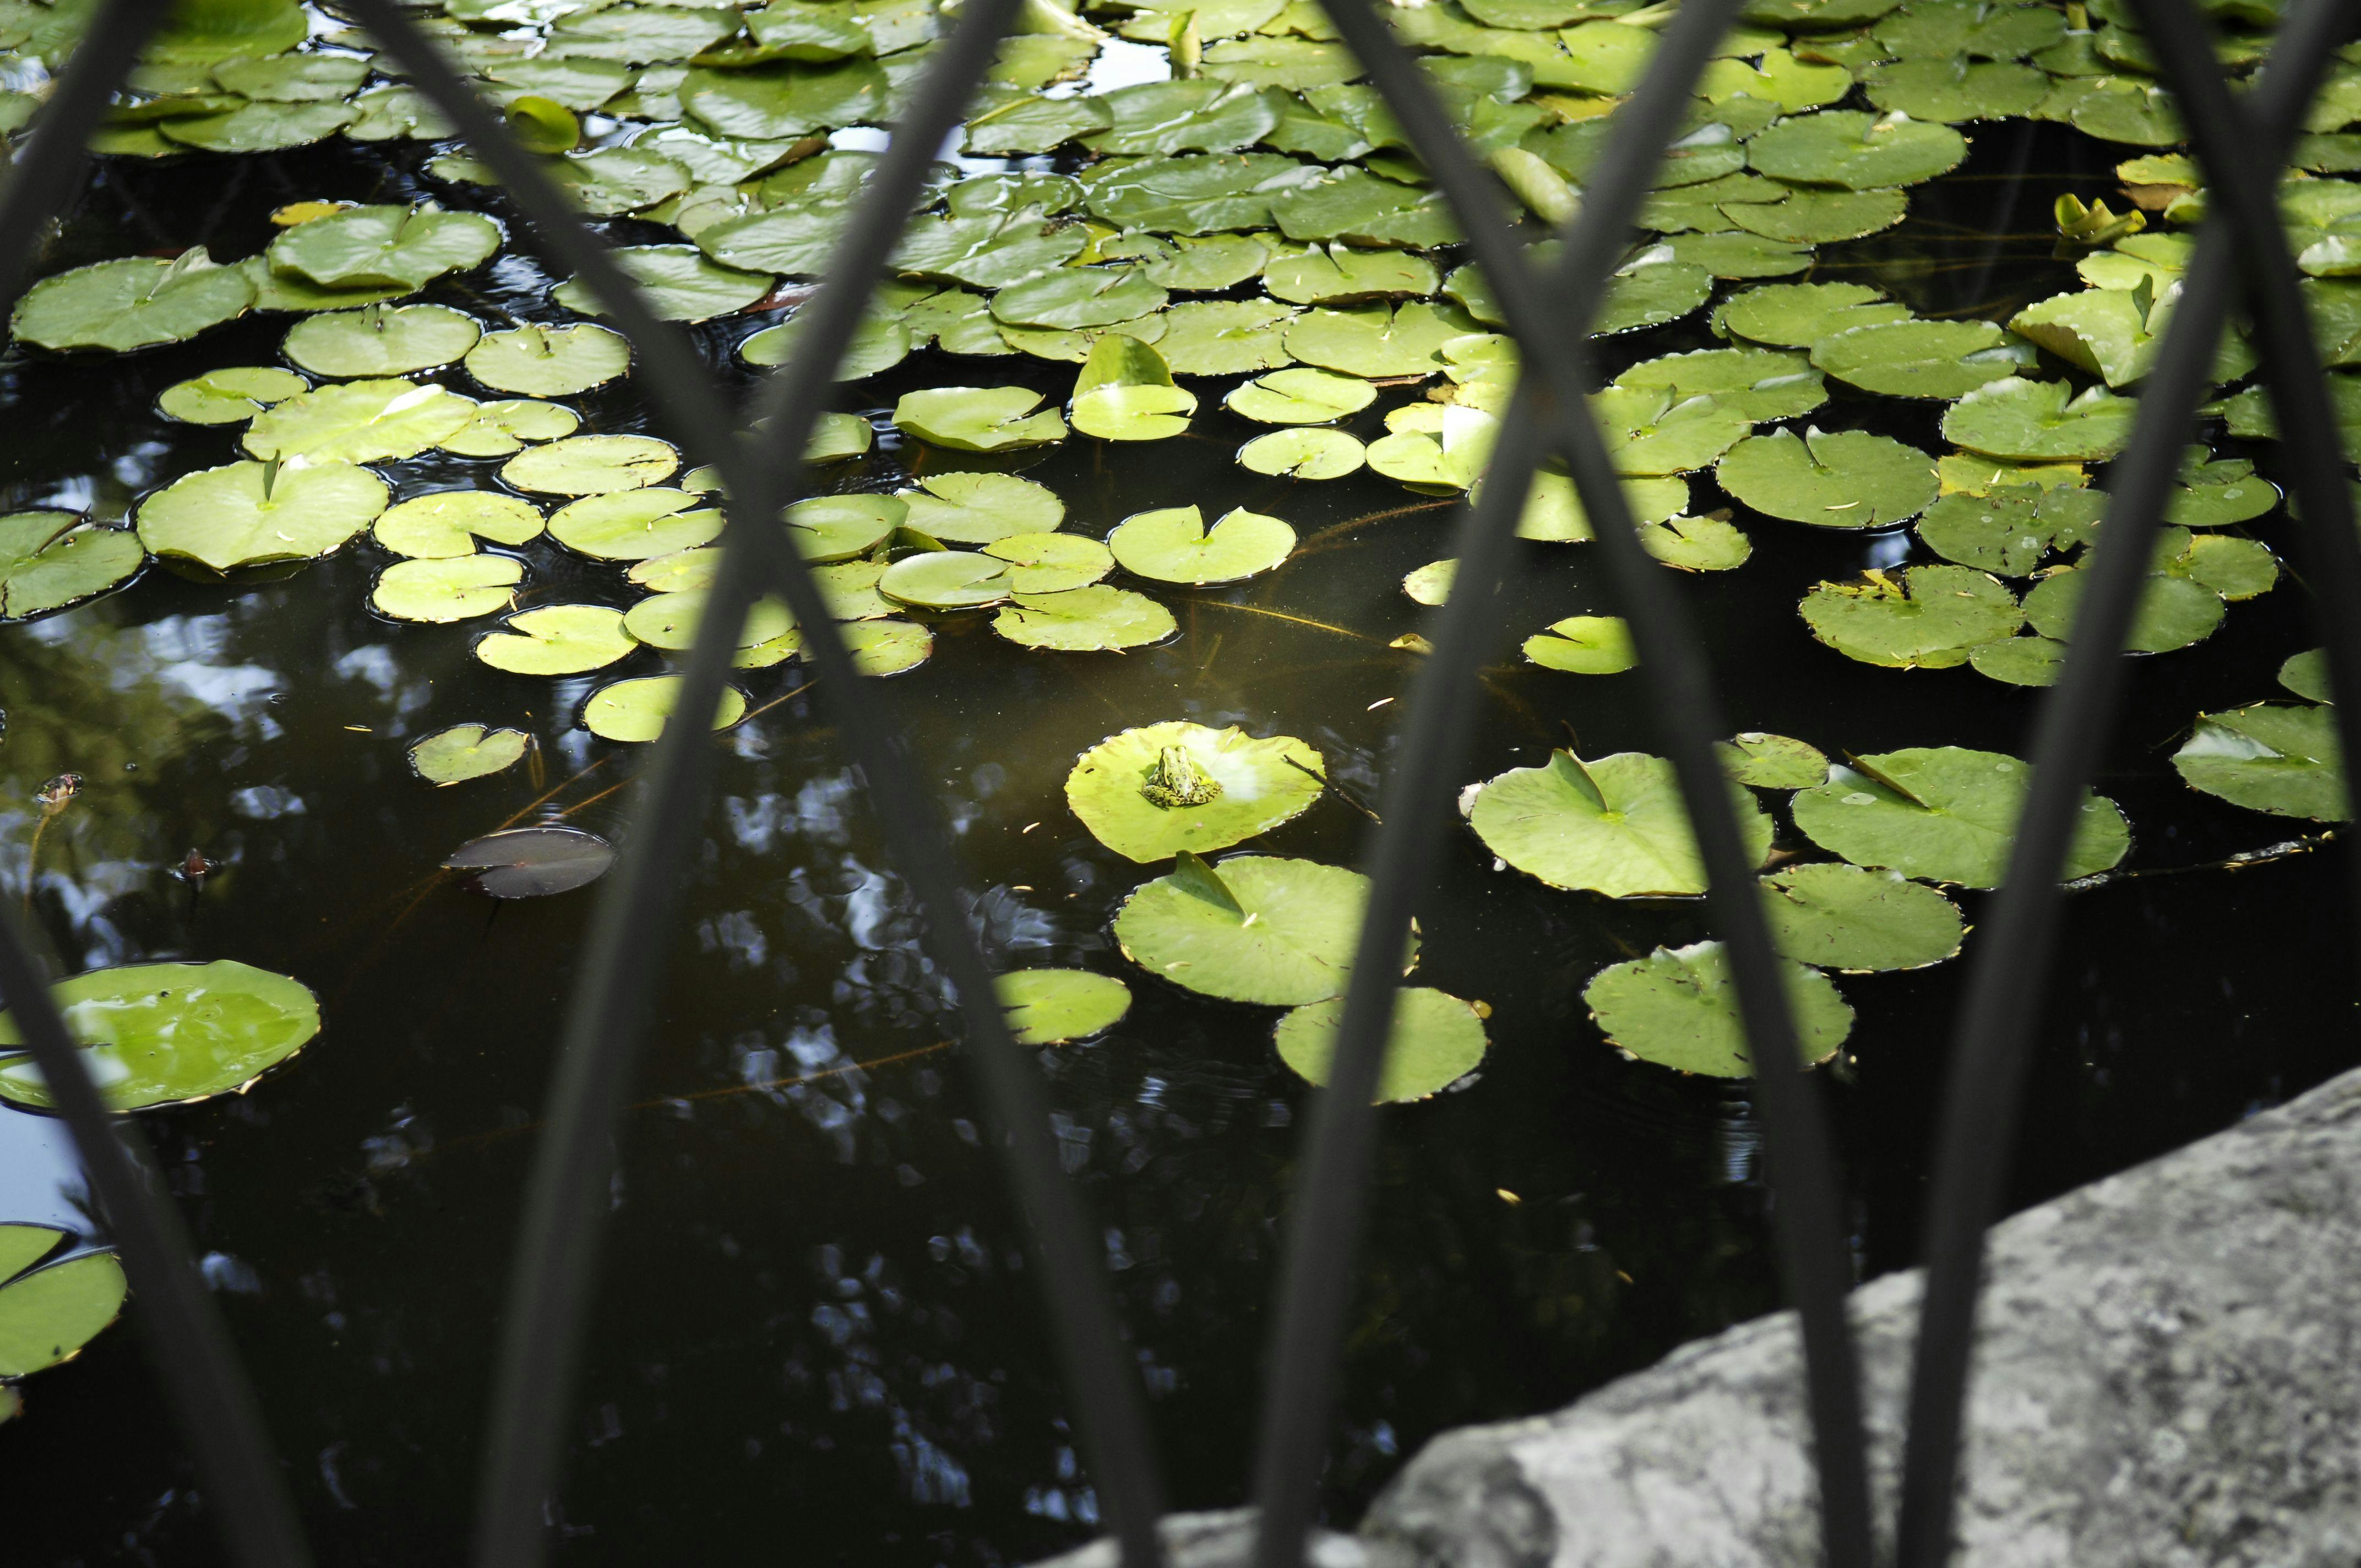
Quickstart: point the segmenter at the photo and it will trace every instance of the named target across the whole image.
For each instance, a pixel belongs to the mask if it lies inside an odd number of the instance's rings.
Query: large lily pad
[[[1911,318],[1907,306],[1887,301],[1882,291],[1865,285],[1845,282],[1767,285],[1750,290],[1732,298],[1716,315],[1719,323],[1737,335],[1760,343],[1803,348],[1853,327],[1905,321]]]
[[[618,248],[609,254],[629,281],[637,287],[658,320],[699,322],[745,310],[769,293],[774,280],[770,274],[719,265],[692,245],[654,245]],[[569,279],[552,291],[556,302],[569,309],[593,315],[608,313],[604,303],[580,279]]]
[[[681,676],[659,675],[616,682],[602,687],[586,701],[582,716],[583,726],[604,740],[627,743],[649,743],[658,739],[678,699]],[[746,711],[745,696],[733,686],[723,685],[711,727],[718,731],[737,723]]]
[[[583,674],[604,667],[628,655],[639,645],[625,629],[623,612],[601,606],[564,604],[534,608],[511,616],[503,630],[486,635],[474,645],[476,657],[495,668],[521,674],[556,675]]]
[[[1104,586],[1086,586],[1061,592],[1039,593],[1016,592],[994,619],[994,629],[999,635],[1025,646],[1068,651],[1119,651],[1155,644],[1172,635],[1178,628],[1170,611],[1146,596]]]
[[[137,571],[148,553],[133,532],[85,522],[75,513],[37,510],[0,514],[0,620],[20,620],[57,610],[117,587]]]
[[[668,444],[646,435],[613,434],[568,437],[523,452],[502,466],[500,478],[515,488],[528,492],[577,497],[599,495],[664,484],[678,469],[679,453]]]
[[[1064,519],[1064,505],[1049,488],[1016,476],[987,473],[948,472],[922,476],[918,488],[901,490],[895,498],[905,504],[906,525],[937,540],[951,543],[981,545],[1016,534],[1055,532]]]
[[[1087,138],[1087,145],[1103,155],[1169,155],[1190,151],[1222,153],[1250,147],[1277,126],[1277,114],[1255,85],[1201,79],[1136,83],[1102,95],[1102,101],[1112,117],[1109,128]]]
[[[888,566],[876,584],[879,593],[894,603],[942,611],[983,608],[1004,602],[1014,590],[1014,572],[1010,564],[994,556],[973,552],[944,550],[920,552],[906,556]]]
[[[84,1064],[110,1108],[120,1112],[192,1102],[243,1088],[313,1039],[322,1025],[317,999],[301,981],[232,960],[204,963],[156,963],[94,970],[51,984],[51,995],[84,1055]],[[44,1109],[52,1105],[45,1079],[27,1055],[0,1058],[0,1098]],[[23,1039],[13,1014],[0,1014],[0,1051],[21,1047]]]
[[[2173,756],[2174,766],[2191,786],[2252,810],[2322,821],[2344,821],[2353,816],[2331,707],[2267,704],[2199,716],[2191,737]]]
[[[2026,618],[2014,595],[1993,577],[1960,565],[1924,565],[1894,575],[1872,569],[1856,583],[1819,583],[1801,602],[1800,614],[1821,641],[1851,658],[1889,668],[1949,668],[1967,663],[1974,647],[2013,635]]]
[[[1123,521],[1105,541],[1120,564],[1135,575],[1160,581],[1200,587],[1240,580],[1277,567],[1295,547],[1295,532],[1281,520],[1235,508],[1207,528],[1201,510],[1193,505],[1140,512]]]
[[[549,535],[571,550],[598,559],[640,561],[712,543],[720,535],[723,521],[719,511],[705,504],[705,497],[668,487],[645,487],[584,497],[558,509],[548,520]]]
[[[1995,457],[2022,462],[2091,461],[2112,457],[2129,440],[2135,402],[2095,385],[2078,395],[2063,381],[2036,381],[2012,378],[1993,382],[1961,398],[1943,417],[1942,434],[1960,446]]]
[[[272,242],[266,254],[270,267],[327,288],[379,286],[414,290],[444,273],[469,269],[489,258],[501,243],[501,229],[493,220],[478,214],[444,211],[429,203],[421,206],[373,205],[348,208],[289,228]]]
[[[1909,876],[1976,887],[1997,886],[2005,871],[2008,850],[2030,781],[2029,765],[2004,754],[1951,747],[1910,749],[1854,759],[1853,766],[1834,768],[1828,784],[1796,794],[1793,806],[1796,827],[1815,842],[1857,865],[1896,870]],[[2128,827],[2112,801],[2087,792],[2063,874],[2071,881],[2114,866],[2129,848]]]
[[[1205,852],[1239,843],[1301,815],[1323,792],[1324,763],[1317,750],[1292,737],[1254,738],[1235,726],[1219,730],[1177,719],[1123,731],[1084,752],[1066,780],[1066,797],[1076,815],[1101,843],[1134,861],[1148,863],[1187,850]]]
[[[1957,399],[1993,381],[2014,375],[2033,361],[2030,345],[2013,342],[2002,329],[1989,322],[1900,320],[1850,327],[1815,340],[1810,346],[1814,365],[1827,373],[1872,392],[1899,397]]]
[[[261,459],[300,460],[308,464],[360,464],[413,457],[454,435],[473,422],[479,405],[436,385],[422,385],[400,378],[358,380],[317,388],[287,400],[257,415],[241,442],[251,455]]]
[[[167,416],[188,423],[208,425],[243,423],[272,405],[310,389],[310,382],[292,372],[270,367],[231,367],[174,384],[159,396],[158,408]]]
[[[1785,957],[1824,968],[1859,971],[1903,970],[1939,963],[1959,952],[1965,927],[1960,910],[1939,891],[1891,872],[1826,862],[1794,866],[1764,878],[1767,910],[1775,943]]]
[[[1812,428],[1801,435],[1784,429],[1737,442],[1719,461],[1716,479],[1734,497],[1758,511],[1819,527],[1854,529],[1883,527],[1906,521],[1936,500],[1938,490],[1933,462],[1925,453],[1892,438],[1858,432],[1824,433]]]
[[[421,304],[356,312],[330,312],[310,315],[291,328],[282,348],[291,362],[317,375],[339,378],[399,377],[455,363],[478,344],[481,330],[471,317],[442,305]]]
[[[1413,302],[1390,309],[1381,304],[1349,310],[1313,309],[1295,318],[1286,329],[1286,349],[1299,361],[1347,375],[1369,378],[1425,376],[1443,369],[1440,351],[1444,341],[1479,330],[1472,319],[1451,304]]]
[[[1261,422],[1284,425],[1327,424],[1349,416],[1373,402],[1377,390],[1366,378],[1308,367],[1278,370],[1235,388],[1224,399],[1225,407],[1243,417]]]
[[[368,470],[343,463],[282,466],[266,490],[266,464],[241,462],[188,474],[142,501],[137,513],[138,538],[151,554],[193,560],[219,573],[268,563],[313,558],[332,553],[367,528],[387,508],[388,487]]]
[[[1141,885],[1121,905],[1114,922],[1115,937],[1126,956],[1151,972],[1191,991],[1228,1000],[1278,1005],[1303,1005],[1342,994],[1346,984],[1368,885],[1366,878],[1350,870],[1298,860],[1246,854],[1211,866],[1192,853],[1180,859],[1172,872]]]
[[[1470,811],[1470,823],[1480,839],[1501,860],[1554,887],[1597,891],[1611,897],[1700,894],[1708,883],[1671,762],[1641,753],[1620,753],[1586,762],[1561,750],[1542,767],[1512,769],[1482,784]],[[1758,861],[1768,852],[1773,826],[1742,788],[1733,784],[1731,800],[1750,861]]]
[[[1165,439],[1183,433],[1198,404],[1195,394],[1175,386],[1170,370],[1154,346],[1129,337],[1110,334],[1095,343],[1078,377],[1070,412],[1074,428],[1102,439],[1128,442]]]
[[[1478,1067],[1488,1045],[1480,1014],[1470,1003],[1429,987],[1404,987],[1398,992],[1376,1098],[1378,1102],[1403,1102],[1430,1098]],[[1335,1035],[1343,1018],[1344,1000],[1335,997],[1297,1007],[1282,1016],[1276,1027],[1274,1042],[1280,1058],[1306,1082],[1325,1087],[1333,1064]]]
[[[400,561],[385,568],[371,590],[370,607],[393,619],[433,624],[446,624],[495,613],[510,608],[525,572],[522,562],[512,557],[489,554]]]
[[[950,387],[909,392],[899,398],[893,418],[896,426],[926,442],[956,450],[994,452],[1049,444],[1063,440],[1069,430],[1056,410],[1036,411],[1044,395],[1022,387]]]
[[[487,334],[465,354],[465,367],[478,383],[493,390],[539,398],[573,396],[611,381],[629,368],[630,350],[626,339],[605,328],[587,323],[559,327],[529,324]]]
[[[1718,942],[1705,942],[1676,949],[1657,948],[1647,957],[1611,966],[1591,980],[1583,995],[1609,1042],[1633,1057],[1686,1072],[1732,1079],[1753,1075],[1725,948]],[[1850,1032],[1854,1013],[1820,972],[1791,962],[1783,966],[1802,1058],[1807,1066],[1833,1056]]]
[[[1916,120],[1898,113],[1876,115],[1861,111],[1825,110],[1784,120],[1754,137],[1748,145],[1748,162],[1760,172],[1793,183],[1863,190],[1916,184],[1949,171],[1966,158],[1967,139],[1948,126]]]
[[[137,257],[101,262],[45,278],[27,291],[11,317],[11,333],[19,340],[59,350],[87,348],[122,352],[186,339],[244,313],[256,299],[252,282],[241,269],[215,265],[200,247],[172,260]]]

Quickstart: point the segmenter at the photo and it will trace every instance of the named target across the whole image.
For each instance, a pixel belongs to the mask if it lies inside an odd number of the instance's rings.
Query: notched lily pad
[[[585,728],[607,740],[630,743],[651,742],[658,739],[678,699],[681,676],[658,675],[615,682],[592,694],[583,706],[582,721]],[[719,731],[737,723],[746,713],[745,696],[735,686],[722,686],[711,728]]]
[[[135,532],[84,522],[77,513],[47,510],[0,514],[0,620],[21,620],[57,610],[107,591],[127,581],[145,561],[147,551]]]
[[[1072,969],[1031,969],[1006,972],[995,978],[995,992],[1016,1043],[1028,1046],[1056,1045],[1096,1036],[1114,1027],[1130,1009],[1130,989],[1114,977]]]
[[[2199,717],[2190,738],[2172,757],[2174,766],[2190,786],[2246,808],[2281,816],[2325,821],[2350,820],[2352,813],[2332,707],[2263,704]]]
[[[1792,867],[1763,878],[1770,923],[1778,949],[1788,958],[1822,968],[1856,971],[1915,969],[1944,961],[1959,952],[1965,927],[1960,910],[1939,891],[1889,871],[1872,871],[1847,864],[1814,863]]]
[[[1358,872],[1306,861],[1254,855],[1233,856],[1215,866],[1184,851],[1171,872],[1137,887],[1116,911],[1113,931],[1125,956],[1158,976],[1202,994],[1239,1002],[1299,1006],[1341,995],[1347,981],[1369,883]],[[1414,935],[1404,967],[1415,957]]]
[[[1620,753],[1587,762],[1562,750],[1541,767],[1513,769],[1485,783],[1476,794],[1469,814],[1471,828],[1500,860],[1554,887],[1595,891],[1611,897],[1694,895],[1704,892],[1708,882],[1671,762],[1641,753]],[[1743,789],[1732,784],[1731,799],[1750,862],[1758,862],[1769,850],[1773,824]]]
[[[1083,753],[1065,782],[1066,797],[1077,817],[1103,844],[1134,861],[1148,864],[1185,850],[1204,852],[1239,843],[1295,818],[1317,800],[1324,786],[1324,763],[1317,750],[1292,737],[1254,738],[1235,726],[1218,730],[1186,721],[1168,721],[1120,732]]]
[[[1275,518],[1234,508],[1208,529],[1199,508],[1191,506],[1139,512],[1121,522],[1105,542],[1120,564],[1134,575],[1159,581],[1200,587],[1237,581],[1277,567],[1294,548],[1296,536],[1290,525]]]
[[[1908,876],[1975,887],[1997,886],[2004,873],[2008,850],[2032,775],[2028,764],[2004,754],[1952,747],[1910,749],[1859,758],[1832,770],[1828,784],[1798,793],[1792,802],[1795,824],[1813,841],[1859,866],[1895,870]],[[2086,792],[2064,872],[2067,881],[2091,875],[2117,864],[2129,847],[2128,827],[2112,801]]]

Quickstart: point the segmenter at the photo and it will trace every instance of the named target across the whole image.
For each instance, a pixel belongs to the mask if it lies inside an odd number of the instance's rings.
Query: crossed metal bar
[[[1075,1196],[1059,1172],[1039,1080],[1011,1038],[969,921],[940,817],[873,686],[866,688],[789,532],[774,525],[801,479],[803,450],[875,282],[1021,0],[968,0],[898,122],[786,364],[757,386],[740,427],[682,334],[662,324],[574,206],[394,0],[343,0],[499,177],[533,226],[525,239],[582,279],[625,335],[682,445],[720,472],[729,504],[721,562],[631,835],[601,893],[532,1179],[510,1294],[475,1546],[483,1568],[537,1565],[612,1170],[612,1132],[708,786],[712,749],[698,718],[717,702],[741,623],[766,587],[785,598],[957,1003],[1037,1255],[1085,1453],[1125,1560],[1137,1568],[1158,1563],[1161,1492],[1140,1388]],[[1373,879],[1328,1090],[1320,1096],[1290,1223],[1257,1456],[1257,1568],[1298,1568],[1312,1521],[1376,1127],[1374,1103],[1411,911],[1448,830],[1450,792],[1473,720],[1466,695],[1498,629],[1489,624],[1533,472],[1552,452],[1565,460],[1633,634],[1700,849],[1758,1074],[1784,1277],[1799,1310],[1828,1563],[1867,1568],[1876,1560],[1856,1365],[1843,1308],[1850,1279],[1834,1159],[1816,1085],[1804,1077],[1775,954],[1713,742],[1723,729],[1687,613],[1642,544],[1588,401],[1587,332],[1660,159],[1741,0],[1688,0],[1617,121],[1555,269],[1540,278],[1519,251],[1493,183],[1451,125],[1418,63],[1365,0],[1323,1],[1450,204],[1532,368],[1521,378],[1485,479],[1459,524],[1455,585],[1406,703],[1409,720],[1367,853]],[[2274,204],[2277,166],[2355,10],[2347,0],[2300,0],[2257,90],[2235,103],[2190,0],[2136,0],[2146,31],[2192,126],[2213,211],[2204,226],[2111,493],[2061,682],[2040,707],[2032,784],[1996,910],[1974,963],[1944,1099],[1898,1544],[1903,1568],[1935,1568],[1949,1557],[1963,1401],[1985,1231],[1996,1208],[2059,907],[2057,879],[2121,688],[2126,641],[2172,475],[2239,280],[2251,299],[2325,623],[2333,690],[2361,694],[2361,553],[2326,385]],[[71,1131],[131,1279],[164,1383],[238,1563],[301,1568],[310,1557],[253,1398],[136,1125],[109,1117],[49,992],[34,944],[0,909],[0,986]],[[0,194],[0,313],[16,300],[47,214],[63,210],[105,105],[159,19],[164,0],[106,0]],[[2334,708],[2345,756],[2361,758],[2361,704]]]

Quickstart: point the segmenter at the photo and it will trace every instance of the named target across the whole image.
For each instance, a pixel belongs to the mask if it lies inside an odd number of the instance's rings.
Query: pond
[[[0,510],[54,519],[0,565],[0,881],[75,975],[196,959],[302,982],[269,994],[275,1061],[139,1112],[258,1391],[322,1560],[443,1563],[462,1550],[522,1191],[594,891],[488,900],[442,866],[462,845],[520,825],[624,839],[660,710],[595,698],[671,666],[710,532],[628,372],[581,385],[533,330],[597,322],[381,60],[326,10],[188,9],[105,134],[0,364]],[[1312,1091],[1273,1047],[1279,1005],[1224,1000],[1116,916],[1175,845],[1135,858],[1069,805],[1077,761],[1109,736],[1188,723],[1132,745],[1115,792],[1150,830],[1213,820],[1212,730],[1295,739],[1301,811],[1201,844],[1351,867],[1397,755],[1400,704],[1512,361],[1415,165],[1351,82],[1314,8],[1253,0],[1036,16],[1000,69],[840,389],[813,495],[859,535],[834,571],[956,842],[993,963],[1120,981],[1127,1011],[1038,1055],[1063,1161],[1101,1228],[1176,1502],[1243,1499],[1273,1264]],[[1924,822],[1973,817],[2026,744],[2101,480],[2203,206],[2116,7],[1768,0],[1717,63],[1596,345],[1635,494],[1748,735],[1786,738],[1754,795],[1831,1058],[1817,1072],[1863,1277],[1912,1265],[1945,1048],[1991,835],[1961,850]],[[1033,1273],[917,913],[784,623],[754,629],[628,1113],[562,1496],[550,1512],[566,1563],[795,1558],[918,1566],[1019,1563],[1091,1533]],[[1662,998],[1711,980],[1704,912],[1669,858],[1635,872],[1583,790],[1632,819],[1660,744],[1583,525],[1540,502],[1486,668],[1463,778],[1479,795],[1420,905],[1414,982],[1466,1002],[1481,1059],[1386,1112],[1325,1505],[1348,1519],[1444,1426],[1546,1409],[1780,1301],[1744,1064]],[[2227,347],[2099,788],[2128,830],[2089,850],[2059,957],[2009,1197],[2036,1201],[2215,1130],[2351,1065],[2334,837],[2342,795],[2252,356]],[[792,319],[933,33],[915,0],[730,11],[449,0],[446,38],[559,162],[735,398]],[[127,1320],[13,1386],[11,1562],[221,1560],[181,1441]],[[1663,18],[1620,0],[1453,0],[1392,12],[1519,194],[1538,208],[1576,185]],[[0,1272],[98,1253],[62,1130],[0,1061]],[[2361,288],[2341,260],[2357,139],[2316,115],[2284,202],[2326,348],[2344,364]],[[8,88],[37,95],[80,10],[7,0]],[[164,313],[147,274],[111,305],[60,291],[121,258],[234,296]],[[56,538],[129,553],[106,591],[38,602]],[[304,532],[281,548],[221,521],[293,486]],[[352,281],[423,232],[447,247],[416,281]],[[480,642],[514,617],[591,606],[569,636]],[[384,503],[460,492],[478,539]],[[2268,16],[2238,8],[2225,49],[2250,64]]]

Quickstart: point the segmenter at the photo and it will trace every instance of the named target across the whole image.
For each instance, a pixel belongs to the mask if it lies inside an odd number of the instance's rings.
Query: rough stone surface
[[[1958,1563],[1963,1568],[2349,1568],[2361,1562],[2361,1071],[2219,1135],[2015,1217],[1994,1231],[1972,1396]],[[1315,1568],[1805,1568],[1818,1559],[1794,1318],[1780,1313],[1702,1341],[1551,1416],[1448,1432],[1426,1446],[1378,1499],[1356,1538],[1322,1537]],[[1914,1272],[1878,1279],[1854,1295],[1882,1525],[1890,1528],[1898,1477],[1904,1390],[1921,1283]],[[1250,1513],[1242,1510],[1168,1520],[1173,1568],[1234,1568],[1248,1560]],[[1115,1568],[1104,1541],[1058,1561],[1060,1568]]]

